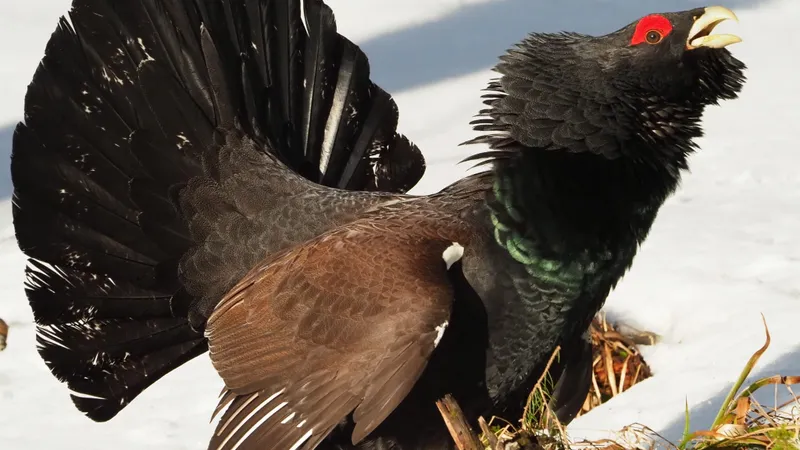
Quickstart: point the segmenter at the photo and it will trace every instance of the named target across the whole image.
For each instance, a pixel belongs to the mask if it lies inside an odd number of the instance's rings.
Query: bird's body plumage
[[[464,178],[432,196],[406,196],[425,170],[418,147],[396,132],[397,109],[390,96],[370,81],[368,61],[359,48],[336,32],[332,11],[319,0],[132,0],[75,0],[70,23],[62,20],[28,91],[25,122],[16,129],[13,154],[14,220],[20,247],[30,257],[28,294],[39,328],[41,353],[55,375],[69,384],[77,407],[95,420],[109,420],[151,383],[207,349],[225,385],[218,410],[221,418],[209,448],[420,450],[454,448],[433,402],[451,392],[473,421],[480,415],[519,416],[531,387],[557,345],[564,355],[550,372],[555,384],[551,406],[562,420],[570,420],[582,404],[589,383],[590,347],[582,335],[610,291],[630,266],[664,199],[675,190],[699,129],[703,106],[737,95],[744,67],[721,48],[681,51],[700,10],[663,15],[599,38],[573,34],[533,35],[503,57],[485,96],[487,107],[473,123],[490,150],[473,158],[487,160],[492,170]],[[450,267],[441,254],[455,244],[464,249],[462,258]]]

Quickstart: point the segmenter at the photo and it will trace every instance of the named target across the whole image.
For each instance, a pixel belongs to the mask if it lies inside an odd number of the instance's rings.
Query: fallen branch
[[[479,421],[479,426],[483,434],[488,441],[490,450],[503,450],[502,444],[497,437],[492,431],[484,418],[480,416]]]
[[[437,407],[456,445],[459,450],[484,450],[482,445],[470,426],[461,408],[452,396],[448,394],[442,399],[436,402]]]

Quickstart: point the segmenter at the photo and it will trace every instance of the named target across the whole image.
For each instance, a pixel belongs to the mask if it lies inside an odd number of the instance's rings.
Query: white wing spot
[[[296,450],[306,441],[311,437],[313,433],[313,429],[311,429],[301,437],[289,450]]]
[[[463,256],[464,250],[463,246],[456,242],[455,242],[443,252],[442,258],[445,262],[448,270],[456,262],[460,260]]]
[[[181,133],[175,136],[179,139],[177,146],[178,149],[182,149],[185,146],[190,143],[190,141],[185,135]]]
[[[226,435],[223,441],[217,449],[224,448],[235,434],[239,431],[241,427],[255,416],[280,395],[284,393],[284,389],[267,398],[256,393],[251,396],[242,404],[237,409],[222,426],[216,435],[221,436]],[[287,407],[288,402],[284,401],[276,405],[272,410],[265,414],[254,424],[247,429],[231,448],[231,450],[236,450],[246,442],[252,434],[263,425],[266,421],[275,416],[283,409]],[[294,443],[290,450],[297,450],[313,435],[313,429],[309,429],[299,440]],[[290,412],[281,420],[280,424],[288,424],[294,419],[298,417],[296,412]],[[258,404],[250,413],[243,417],[242,413],[248,405],[253,403],[255,400]],[[308,422],[304,418],[295,428],[301,428]],[[233,421],[238,422],[236,426],[229,430],[225,430]]]
[[[154,61],[155,61],[153,57],[148,53],[142,38],[138,38],[137,41],[141,49],[144,53],[145,55],[145,59],[141,62]]]
[[[249,436],[256,430],[265,422],[279,411],[289,403],[287,402],[283,402],[277,406],[263,417],[260,419],[251,427],[246,432],[233,447],[232,450],[238,449],[241,444],[246,441]],[[248,421],[254,414],[254,412],[245,418],[242,422],[242,424]],[[259,407],[256,411],[261,408]]]
[[[249,419],[273,400],[284,392],[285,389],[282,390],[261,401],[259,405],[255,408],[231,430],[228,432],[226,437],[218,448],[223,448],[233,436]],[[239,407],[229,418],[225,424],[219,430],[218,434],[220,437],[225,430],[239,415],[242,410],[259,396],[256,392],[248,400],[241,405]],[[241,438],[234,447],[234,448],[238,447],[245,438]],[[278,411],[273,410],[271,414]],[[267,418],[271,416],[268,415]]]
[[[439,342],[440,342],[449,323],[448,321],[444,321],[443,323],[435,328],[437,335],[435,338],[434,342],[434,346],[438,346]]]

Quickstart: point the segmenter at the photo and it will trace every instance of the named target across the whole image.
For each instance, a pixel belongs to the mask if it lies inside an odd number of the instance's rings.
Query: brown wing
[[[222,300],[208,322],[207,333],[212,361],[227,385],[217,410],[227,407],[209,446],[213,449],[312,449],[351,412],[356,423],[352,438],[357,443],[382,422],[403,399],[420,376],[448,321],[453,294],[441,253],[452,243],[439,235],[441,227],[415,223],[412,229],[393,219],[378,223],[362,221],[336,230],[256,267]]]

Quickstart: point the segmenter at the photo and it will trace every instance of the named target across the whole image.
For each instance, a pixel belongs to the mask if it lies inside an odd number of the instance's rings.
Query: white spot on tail
[[[296,414],[297,413],[293,412],[290,414],[285,418],[281,421],[281,424],[286,424],[294,418]]]
[[[311,429],[306,433],[293,445],[291,446],[289,450],[296,450],[306,441],[311,437],[313,433],[313,429]]]
[[[435,338],[434,342],[434,346],[438,346],[439,342],[440,342],[449,323],[447,320],[440,325],[435,328],[437,332],[437,336]]]
[[[178,141],[177,146],[178,149],[182,149],[185,146],[190,143],[190,140],[182,133],[179,134],[175,136],[180,140]]]
[[[145,59],[141,62],[154,61],[155,61],[153,57],[148,53],[142,38],[138,38],[137,41],[139,46],[145,55]]]
[[[464,248],[459,243],[455,242],[446,249],[443,253],[442,257],[445,262],[448,270],[456,262],[462,258],[464,252]]]

